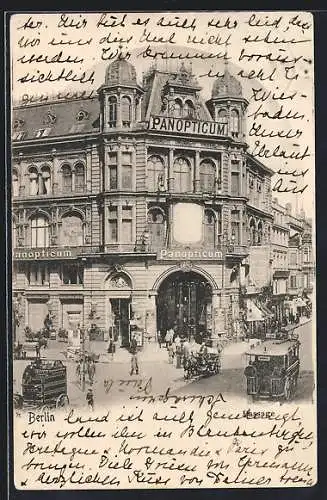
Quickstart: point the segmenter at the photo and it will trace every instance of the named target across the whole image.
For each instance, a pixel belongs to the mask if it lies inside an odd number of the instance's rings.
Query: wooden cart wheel
[[[56,403],[56,408],[66,408],[69,404],[69,399],[67,395],[68,394],[62,394],[57,398]]]
[[[284,393],[285,400],[289,400],[291,396],[291,383],[289,378],[288,378],[285,380]]]

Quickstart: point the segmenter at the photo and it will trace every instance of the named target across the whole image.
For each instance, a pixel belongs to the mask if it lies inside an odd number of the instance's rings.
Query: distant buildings
[[[13,115],[12,193],[13,197],[13,286],[19,337],[27,324],[34,330],[42,328],[49,312],[56,329],[95,324],[104,330],[105,337],[113,331],[122,345],[128,345],[131,325],[143,332],[145,340],[174,325],[180,332],[207,333],[214,337],[221,333],[240,334],[242,327],[241,317],[251,322],[256,313],[270,318],[272,312],[257,297],[272,285],[277,317],[285,313],[282,305],[287,296],[300,296],[303,290],[310,292],[314,272],[309,223],[292,217],[271,198],[271,178],[274,172],[247,153],[245,115],[248,103],[243,96],[240,83],[226,70],[224,76],[213,83],[211,99],[204,103],[198,82],[184,64],[172,74],[152,68],[144,76],[142,84],[138,83],[135,69],[128,61],[118,60],[107,66],[104,83],[93,98],[50,101],[16,106]]]

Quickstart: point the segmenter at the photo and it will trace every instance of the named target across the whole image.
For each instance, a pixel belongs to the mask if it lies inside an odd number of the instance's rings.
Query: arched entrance
[[[206,335],[210,336],[212,329],[212,286],[205,277],[193,271],[184,272],[182,271],[176,271],[166,277],[159,287],[157,297],[157,329],[163,335],[168,329],[173,328],[182,336],[188,336],[192,335],[197,336]]]

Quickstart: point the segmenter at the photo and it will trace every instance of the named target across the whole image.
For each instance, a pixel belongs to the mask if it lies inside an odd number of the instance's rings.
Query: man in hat
[[[131,339],[130,346],[131,362],[131,366],[130,375],[134,375],[134,371],[137,376],[139,372],[137,353],[137,342],[135,334],[134,333]]]

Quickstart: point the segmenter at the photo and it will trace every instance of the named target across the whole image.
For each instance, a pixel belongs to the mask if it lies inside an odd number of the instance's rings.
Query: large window
[[[48,220],[43,216],[39,216],[31,219],[31,246],[34,247],[40,248],[49,246],[49,227]]]
[[[216,166],[212,160],[203,160],[200,165],[200,188],[201,192],[205,192],[212,193],[215,191],[216,175]]]
[[[118,186],[117,181],[117,174],[118,170],[117,165],[117,153],[109,153],[109,190],[117,190]]]
[[[216,217],[215,213],[211,210],[205,210],[204,213],[204,242],[207,246],[212,247],[214,247],[216,243],[216,234],[217,230],[216,223]]]
[[[297,286],[297,279],[296,275],[292,275],[291,277],[290,275],[290,287],[292,288],[296,288]]]
[[[237,110],[233,110],[231,111],[230,120],[230,129],[232,137],[238,137],[239,135],[239,114]]]
[[[81,216],[78,214],[71,214],[66,215],[62,217],[61,232],[61,245],[66,246],[82,246],[84,242],[83,231],[83,222]]]
[[[116,243],[118,240],[118,208],[116,207],[109,207],[108,226],[109,224],[109,242],[112,243]]]
[[[32,196],[36,196],[38,193],[38,177],[39,179],[38,171],[36,167],[30,167],[29,170],[29,194]]]
[[[233,210],[231,216],[232,216],[231,231],[232,229],[231,238],[231,242],[235,244],[240,244],[240,237],[241,239],[240,230],[240,211],[238,210]]]
[[[82,285],[83,283],[83,271],[84,273],[83,267],[77,264],[65,264],[67,263],[61,265],[61,278],[62,284],[67,285]]]
[[[161,157],[154,155],[149,157],[147,164],[147,185],[149,191],[157,191],[160,189],[160,185],[164,183],[164,175],[165,171],[164,167],[164,163]]]
[[[193,119],[195,115],[195,110],[192,101],[188,100],[187,100],[184,105],[183,110],[183,116],[186,118]]]
[[[39,263],[33,263],[29,264],[27,272],[27,276],[28,282],[31,285],[48,285],[49,283],[49,275],[50,277],[49,271],[49,267],[47,263],[43,263],[37,262]]]
[[[51,192],[51,176],[50,167],[48,166],[42,166],[41,168],[41,172],[39,178],[39,189],[38,194],[50,194]]]
[[[292,265],[296,265],[297,263],[297,255],[296,251],[292,251],[291,253],[290,251],[290,264]]]
[[[174,162],[174,188],[175,192],[184,193],[192,191],[192,183],[191,166],[188,160],[182,157],[178,157]]]
[[[154,248],[162,247],[165,243],[166,229],[166,223],[164,214],[162,210],[158,208],[151,208],[148,213],[148,222],[150,237],[150,245]]]
[[[122,224],[121,229],[122,227],[121,241],[124,243],[131,243],[133,240],[133,222],[132,211],[132,207],[122,207]]]
[[[131,101],[129,97],[124,96],[121,100],[121,111],[122,123],[123,127],[129,127],[131,123],[132,119],[132,110]]]
[[[65,193],[72,192],[73,187],[72,178],[72,170],[70,166],[71,165],[65,164],[62,167],[62,184],[63,192]]]
[[[117,117],[117,101],[116,97],[110,97],[108,101],[109,121],[109,127],[114,128],[112,127],[116,127]]]
[[[258,224],[257,239],[257,245],[262,245],[263,241],[263,225],[261,221],[260,220]]]
[[[173,104],[173,115],[176,117],[181,117],[182,115],[182,110],[183,106],[182,102],[178,99],[176,99]]]
[[[132,190],[133,182],[132,160],[132,153],[127,153],[123,152],[122,155],[122,189],[125,190]]]
[[[253,218],[251,218],[249,222],[249,229],[250,245],[256,245],[256,231],[255,222]]]
[[[13,197],[15,197],[19,196],[19,181],[18,174],[16,169],[14,169],[12,175],[12,193]]]
[[[240,179],[239,162],[237,161],[232,161],[231,181],[231,192],[232,196],[240,196]]]
[[[84,192],[85,190],[85,171],[83,163],[79,163],[75,165],[75,183],[74,190],[77,192]]]

